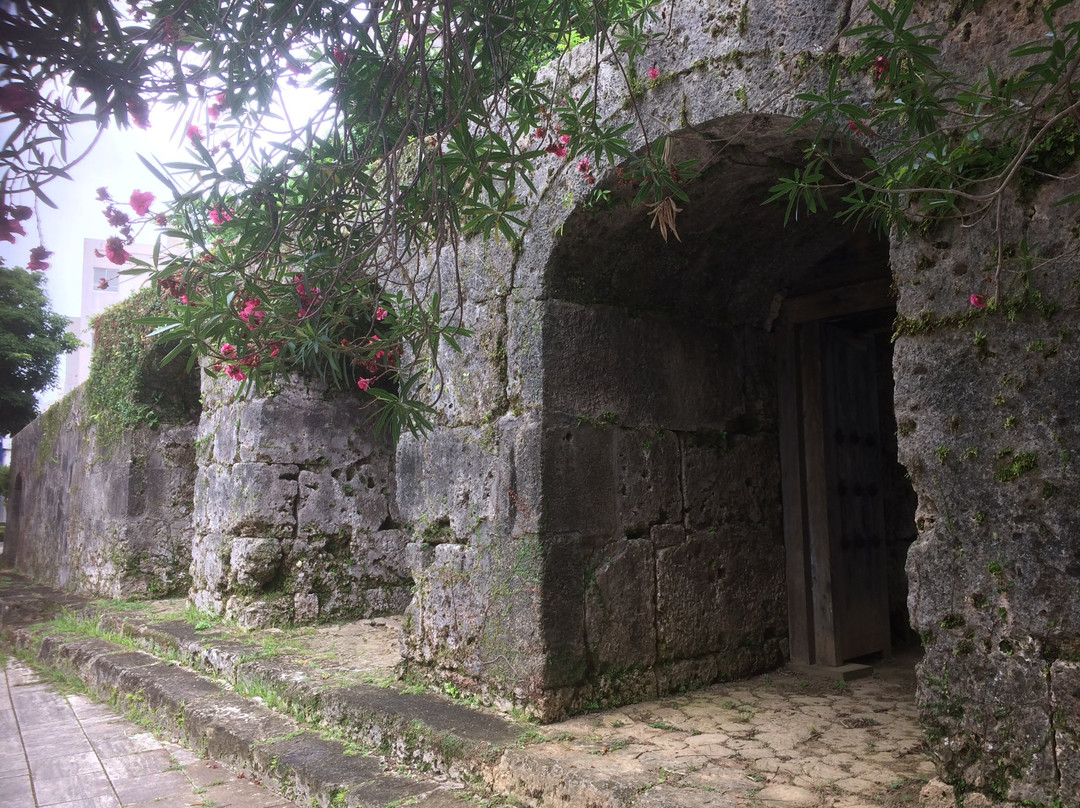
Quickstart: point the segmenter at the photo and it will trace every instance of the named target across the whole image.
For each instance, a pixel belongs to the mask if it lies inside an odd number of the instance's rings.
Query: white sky
[[[127,203],[133,190],[151,191],[156,198],[150,212],[164,212],[172,197],[139,160],[139,153],[154,163],[176,161],[194,162],[188,153],[186,135],[189,113],[184,108],[159,107],[150,109],[150,129],[106,129],[90,154],[71,170],[72,182],[56,178],[42,189],[59,206],[55,210],[37,201],[35,216],[22,224],[28,233],[25,237],[16,236],[15,245],[0,240],[0,255],[8,266],[26,266],[31,249],[41,243],[53,253],[46,271],[48,294],[54,311],[69,316],[78,316],[81,297],[80,287],[84,238],[103,239],[116,234],[102,214],[107,204],[97,200],[96,188],[105,186],[120,210],[131,213]],[[301,127],[325,105],[325,98],[314,90],[281,85],[281,97],[293,126]],[[68,146],[68,157],[73,159],[92,140],[95,130],[91,123],[71,128],[76,140]],[[274,132],[266,132],[259,142],[263,147],[282,139],[283,121],[277,120]],[[135,236],[137,243],[154,244],[159,230],[151,225]],[[210,130],[205,113],[201,108],[194,121],[205,134]],[[27,194],[14,204],[35,205],[34,196]],[[231,128],[223,114],[223,137],[229,137]],[[6,136],[10,125],[0,126],[0,143]]]
[[[106,130],[91,153],[71,171],[73,182],[57,178],[42,189],[59,207],[55,210],[38,201],[34,218],[23,223],[28,235],[16,238],[16,244],[0,241],[0,254],[8,266],[26,266],[31,248],[41,243],[54,253],[47,271],[48,292],[54,311],[70,316],[79,315],[81,270],[84,238],[102,239],[115,234],[102,213],[107,204],[97,201],[96,188],[106,186],[116,201],[126,204],[132,190],[151,191],[157,198],[150,211],[164,211],[164,203],[171,200],[171,195],[140,162],[137,154],[169,161],[184,157],[183,129],[173,138],[172,130],[176,112],[163,109],[163,114],[151,115],[151,129]],[[91,124],[73,128],[81,143],[89,142],[95,132]],[[152,243],[158,231],[148,227],[137,241]],[[16,203],[34,205],[33,197],[28,195]],[[71,145],[68,152],[69,157],[80,152]],[[130,214],[130,209],[123,204],[118,206]]]

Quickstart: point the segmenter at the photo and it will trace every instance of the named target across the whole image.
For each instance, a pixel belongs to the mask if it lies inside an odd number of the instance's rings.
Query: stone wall
[[[404,554],[405,536],[397,527],[393,495],[393,452],[385,442],[376,440],[367,417],[353,397],[328,395],[296,378],[275,396],[243,397],[234,381],[203,377],[204,410],[198,429],[192,555],[192,601],[197,608],[226,616],[245,627],[402,612],[412,591]]]
[[[12,497],[3,560],[18,571],[40,581],[69,590],[106,597],[163,597],[184,594],[189,584],[190,528],[195,471],[194,452],[195,427],[192,423],[135,429],[114,442],[102,441],[91,422],[81,388],[66,397],[16,435],[12,442]]]
[[[714,328],[629,313],[615,307],[550,301],[546,312],[542,531],[562,546],[557,581],[562,596],[545,621],[561,642],[562,657],[553,661],[551,686],[566,688],[567,709],[637,700],[722,679],[738,678],[778,665],[786,655],[787,616],[775,408],[775,369],[772,354],[750,330]]]
[[[905,281],[900,314],[913,319],[929,313],[931,326],[899,339],[896,350],[897,408],[902,457],[919,492],[918,539],[909,556],[911,617],[924,639],[927,654],[920,670],[919,701],[934,748],[950,778],[996,795],[1043,804],[1059,794],[1064,805],[1080,800],[1080,716],[1076,700],[1080,685],[1080,517],[1075,452],[1080,443],[1080,353],[1075,336],[1080,326],[1080,307],[1072,258],[1040,261],[1027,272],[1011,261],[1004,290],[1017,307],[967,318],[969,290],[982,291],[996,261],[991,246],[997,238],[990,228],[944,233],[932,243],[914,240],[895,250],[894,263]],[[1037,256],[1059,253],[1072,213],[1052,206],[1049,194],[1013,208],[1006,223],[1008,233],[1024,237]]]

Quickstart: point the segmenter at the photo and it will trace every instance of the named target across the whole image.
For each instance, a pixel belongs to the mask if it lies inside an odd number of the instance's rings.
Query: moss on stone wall
[[[197,417],[199,406],[198,373],[188,371],[183,360],[161,367],[164,349],[155,345],[149,337],[152,328],[139,322],[144,318],[163,314],[165,304],[156,289],[146,287],[122,302],[108,308],[93,320],[94,342],[90,374],[86,389],[87,410],[92,423],[98,426],[98,441],[107,446],[115,443],[125,431],[142,425],[155,426],[159,423],[185,423]]]

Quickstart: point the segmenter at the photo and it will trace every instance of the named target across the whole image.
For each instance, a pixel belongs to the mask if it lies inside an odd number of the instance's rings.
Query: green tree
[[[57,379],[57,360],[60,355],[75,350],[79,345],[78,339],[68,331],[69,319],[52,311],[43,288],[45,276],[19,268],[7,268],[0,263],[0,434],[15,434],[37,415],[36,394],[49,388]]]

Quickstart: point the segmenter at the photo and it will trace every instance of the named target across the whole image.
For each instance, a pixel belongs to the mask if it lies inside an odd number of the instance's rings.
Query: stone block
[[[663,524],[653,526],[650,531],[650,537],[654,546],[657,550],[675,545],[685,541],[687,533],[685,528],[679,524]]]
[[[527,583],[534,571],[539,573],[541,608],[541,622],[540,629],[543,645],[544,683],[545,688],[556,688],[579,684],[584,678],[586,670],[585,616],[584,589],[585,570],[581,536],[576,534],[543,537],[538,547],[540,556],[519,562],[516,577],[526,579],[520,583]]]
[[[616,541],[604,548],[596,565],[585,577],[585,634],[587,642],[590,671],[626,670],[633,668],[650,668],[656,660],[655,594],[656,578],[652,544],[648,539]]]
[[[319,616],[319,600],[318,596],[312,593],[296,593],[293,600],[293,620],[297,623],[308,623],[317,621]]]
[[[496,297],[480,302],[469,300],[462,303],[460,310],[464,326],[473,332],[460,353],[448,350],[440,354],[440,366],[441,396],[435,406],[450,425],[484,424],[507,410],[507,391],[506,368],[507,358],[506,335],[506,317],[502,298]],[[459,312],[455,311],[448,316],[456,318]]]
[[[564,424],[544,425],[542,449],[543,510],[540,520],[541,529],[547,533],[577,532],[586,537],[612,537],[617,529],[614,454],[616,428],[609,426],[578,425],[560,418]]]
[[[730,360],[739,348],[728,332],[701,328],[699,323],[686,327],[661,318],[631,317],[625,310],[599,305],[585,306],[554,300],[548,302],[543,324],[544,408],[562,413],[600,418],[606,413],[614,413],[619,423],[655,426],[677,430],[722,429],[728,420],[745,409],[742,381],[738,378],[738,364]],[[663,362],[657,359],[657,346],[663,346]]]
[[[669,431],[644,429],[640,430],[619,429],[615,437],[615,458],[618,489],[616,503],[617,512],[622,531],[630,535],[643,535],[653,525],[664,523],[682,523],[681,459],[677,436]]]
[[[683,450],[684,464],[683,473],[688,523],[691,527],[701,529],[738,524],[768,524],[780,529],[782,515],[779,491],[780,487],[778,443],[775,435],[734,436],[729,439],[695,441],[694,437],[686,438]]]
[[[384,463],[370,465],[352,466],[345,470],[300,471],[298,481],[298,501],[296,518],[299,531],[310,534],[334,535],[344,530],[350,535],[355,531],[376,531],[383,525],[389,516],[389,506],[392,485],[389,472]]]
[[[282,556],[281,540],[271,537],[248,537],[233,539],[230,556],[230,574],[233,585],[244,590],[255,591],[273,579],[279,570]]]
[[[494,423],[477,427],[439,428],[422,439],[402,435],[396,458],[396,500],[401,519],[411,527],[414,536],[431,542],[446,541],[481,545],[529,529],[534,514],[538,512],[530,483],[537,475],[529,464],[537,464],[535,420],[530,416],[507,416]]]
[[[998,647],[986,652],[957,653],[952,642],[936,637],[928,646],[918,672],[917,702],[924,727],[945,741],[937,746],[942,776],[951,781],[962,781],[978,791],[992,791],[1017,802],[1042,800],[1037,795],[1053,794],[1056,790],[1051,718],[1051,684],[1044,671],[1045,661],[1036,655],[1033,659],[1021,645],[1004,654]]]
[[[353,579],[360,581],[383,581],[396,584],[402,584],[410,579],[410,557],[406,547],[413,546],[408,543],[408,535],[402,530],[385,530],[372,532],[359,532],[354,535],[350,546],[352,561],[349,572]]]
[[[294,378],[276,396],[265,398],[251,398],[240,410],[238,433],[238,457],[241,462],[305,465],[325,464],[333,466],[343,465],[365,459],[375,450],[373,431],[366,413],[361,411],[359,400],[346,394],[332,394]]]
[[[1059,660],[1052,663],[1049,673],[1054,734],[1055,765],[1060,775],[1060,794],[1063,804],[1080,803],[1080,662]]]
[[[272,466],[260,463],[239,463],[231,467],[212,467],[200,470],[196,486],[198,506],[196,510],[196,529],[230,534],[236,536],[275,536],[281,538],[290,538],[296,526],[295,507],[298,490],[299,469],[295,466]]]
[[[749,671],[766,667],[776,655],[776,644],[768,641],[787,633],[783,546],[777,547],[769,535],[755,534],[750,528],[739,527],[690,535],[684,543],[656,550],[658,654],[660,660],[692,658],[711,653],[735,654],[737,649],[748,649],[750,656],[733,661],[732,667]]]

